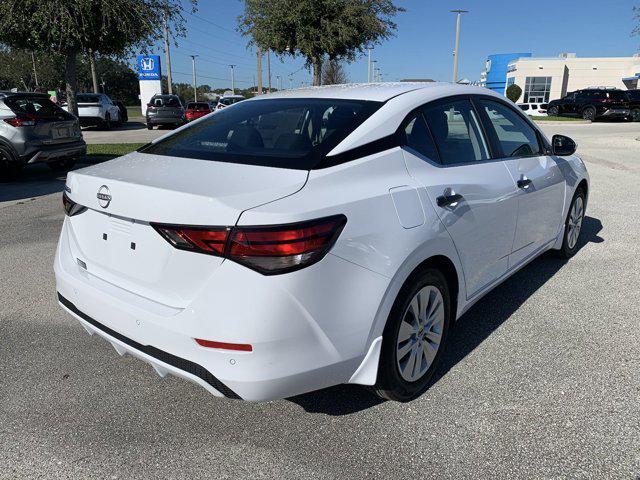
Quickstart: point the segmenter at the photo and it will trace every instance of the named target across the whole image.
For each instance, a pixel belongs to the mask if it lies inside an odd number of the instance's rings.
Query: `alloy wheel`
[[[577,196],[572,206],[569,216],[567,227],[568,227],[567,240],[567,246],[572,250],[576,245],[579,237],[584,215],[584,204],[582,196]]]
[[[396,350],[396,358],[398,370],[401,376],[405,381],[414,382],[423,377],[433,362],[440,346],[444,329],[445,315],[443,296],[437,287],[429,285],[419,290],[409,304],[403,316],[398,335]]]

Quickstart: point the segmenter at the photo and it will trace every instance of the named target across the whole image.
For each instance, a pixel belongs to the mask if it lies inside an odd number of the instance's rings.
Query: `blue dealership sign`
[[[161,80],[161,72],[160,55],[137,55],[138,76],[139,80]]]

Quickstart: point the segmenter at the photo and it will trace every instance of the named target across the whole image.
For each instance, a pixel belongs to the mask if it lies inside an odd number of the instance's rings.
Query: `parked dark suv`
[[[178,96],[174,95],[163,94],[153,96],[147,105],[146,118],[146,125],[150,131],[154,125],[162,126],[167,125],[179,126],[186,123],[185,110]]]
[[[86,144],[82,138],[78,119],[52,102],[46,94],[23,92],[0,92],[0,169],[5,173],[14,174],[27,164],[45,162],[53,169],[70,169],[77,158],[86,155]]]
[[[615,89],[597,89],[584,89],[569,93],[561,99],[549,102],[547,106],[547,114],[550,116],[569,116],[580,117],[584,119],[592,121],[601,118],[627,118],[630,114],[628,102],[624,91]]]

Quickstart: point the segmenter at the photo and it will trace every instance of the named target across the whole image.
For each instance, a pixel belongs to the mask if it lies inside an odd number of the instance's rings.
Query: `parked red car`
[[[185,115],[188,122],[199,118],[212,112],[212,110],[209,104],[205,102],[191,102],[187,103]]]

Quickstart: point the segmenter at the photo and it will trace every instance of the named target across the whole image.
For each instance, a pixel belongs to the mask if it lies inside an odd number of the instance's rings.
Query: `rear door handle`
[[[529,187],[532,183],[532,180],[525,177],[523,177],[517,181],[517,184],[518,188],[525,189]]]
[[[464,198],[461,194],[451,193],[453,194],[438,196],[436,199],[437,205],[442,208],[449,206],[454,206]]]

